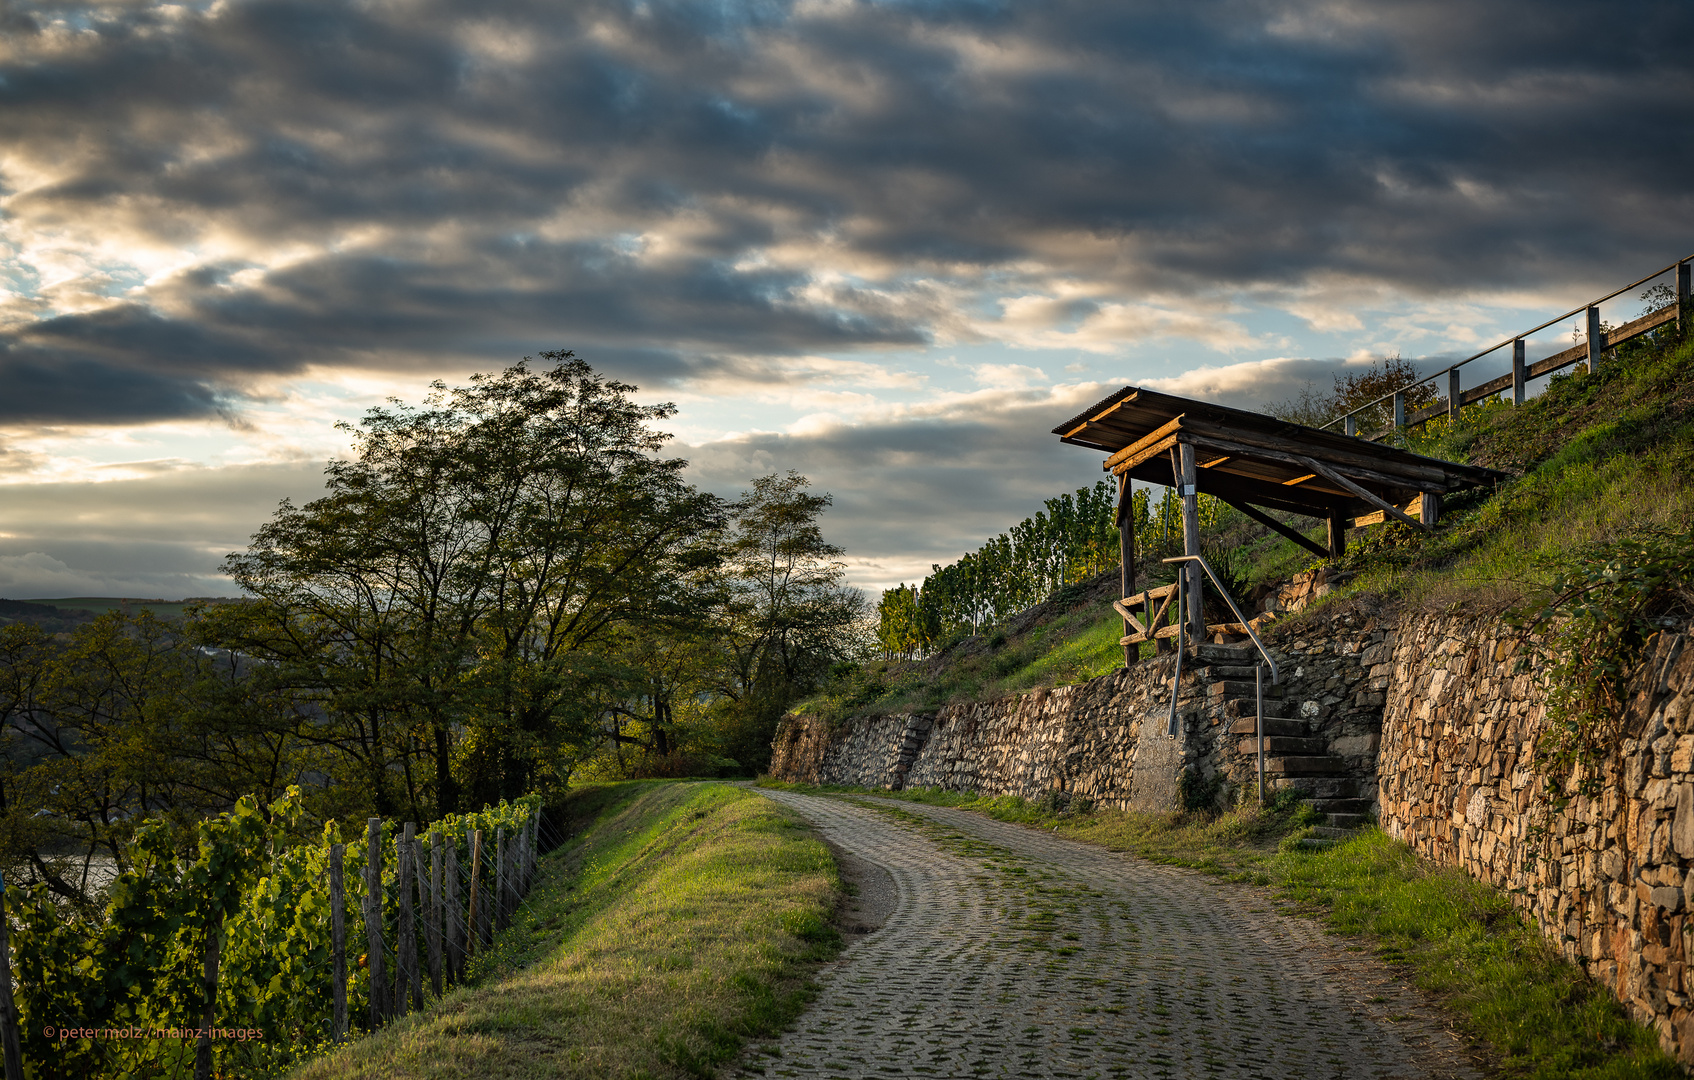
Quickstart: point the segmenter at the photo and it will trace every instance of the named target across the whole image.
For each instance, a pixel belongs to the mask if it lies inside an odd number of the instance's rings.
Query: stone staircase
[[[1374,802],[1364,787],[1375,782],[1353,775],[1345,758],[1331,754],[1328,742],[1300,713],[1299,703],[1286,699],[1283,686],[1270,686],[1266,671],[1264,744],[1266,793],[1289,789],[1300,791],[1307,802],[1327,817],[1327,824],[1314,829],[1315,838],[1334,839],[1367,822]],[[1206,644],[1198,646],[1195,671],[1206,684],[1209,709],[1226,724],[1224,760],[1233,758],[1229,772],[1256,787],[1256,705],[1255,668],[1260,656],[1252,643]]]

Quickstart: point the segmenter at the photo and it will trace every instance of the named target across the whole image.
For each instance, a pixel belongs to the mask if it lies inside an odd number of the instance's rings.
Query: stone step
[[[1369,823],[1371,817],[1367,814],[1357,813],[1329,813],[1328,818],[1329,826],[1341,829],[1355,829]]]
[[[1221,679],[1238,680],[1252,683],[1255,676],[1255,667],[1248,665],[1228,665],[1218,664],[1211,666],[1208,670],[1208,675],[1214,679]],[[1269,679],[1267,671],[1265,682],[1269,687]]]
[[[1375,779],[1362,780],[1356,777],[1324,775],[1267,777],[1267,786],[1275,790],[1293,790],[1309,801],[1363,797],[1368,793],[1361,789],[1375,787]]]
[[[1220,663],[1251,664],[1258,655],[1257,648],[1249,642],[1236,644],[1214,644],[1210,643],[1200,644],[1196,650],[1196,660],[1206,663]]]
[[[1257,691],[1254,683],[1250,681],[1232,680],[1219,680],[1211,683],[1208,687],[1208,693],[1212,698],[1235,699],[1245,698],[1251,700],[1256,698]],[[1284,696],[1285,687],[1268,685],[1263,688],[1265,700],[1280,699]]]
[[[1264,733],[1268,736],[1306,737],[1309,731],[1306,721],[1269,716],[1264,717]],[[1258,721],[1252,714],[1233,721],[1228,732],[1237,735],[1256,735]]]
[[[1374,807],[1373,800],[1366,798],[1330,798],[1310,800],[1311,804],[1318,810],[1327,814],[1345,814],[1368,815]]]
[[[1330,826],[1313,826],[1309,835],[1311,839],[1318,839],[1335,841],[1350,838],[1353,834],[1353,830],[1349,829]]]
[[[1285,756],[1300,755],[1324,755],[1328,748],[1327,740],[1317,737],[1307,737],[1272,735],[1267,732],[1264,742],[1264,751],[1267,756],[1267,770],[1269,766],[1269,755]],[[1258,739],[1252,735],[1238,739],[1237,753],[1248,756],[1256,756]]]
[[[1227,717],[1252,717],[1256,715],[1256,702],[1255,697],[1249,696],[1245,698],[1234,698],[1225,700],[1223,704],[1223,714]],[[1304,723],[1300,718],[1288,715],[1293,703],[1268,698],[1264,701],[1266,718],[1281,718]]]
[[[1310,756],[1285,756],[1266,759],[1266,775],[1273,774],[1287,777],[1343,774],[1347,769],[1347,761],[1343,758],[1325,755],[1312,755]]]

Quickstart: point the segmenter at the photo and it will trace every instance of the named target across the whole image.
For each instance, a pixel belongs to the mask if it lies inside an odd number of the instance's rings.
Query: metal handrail
[[[1178,563],[1195,562],[1204,570],[1239,621],[1263,658],[1263,662],[1255,666],[1256,709],[1255,733],[1256,739],[1256,761],[1259,804],[1265,803],[1264,718],[1263,673],[1266,666],[1270,668],[1273,686],[1280,681],[1279,670],[1275,661],[1217,575],[1201,555],[1186,555],[1163,559],[1163,563]],[[1182,655],[1185,650],[1185,632],[1188,616],[1179,602],[1178,614],[1179,622],[1177,660],[1172,687],[1172,698],[1168,726],[1171,737],[1176,735],[1176,707]],[[1179,589],[1187,575],[1179,573],[1178,578]]]
[[[1483,357],[1520,339],[1527,339],[1530,335],[1606,301],[1694,260],[1694,255],[1690,255],[1597,299],[1508,338],[1446,368],[1411,382],[1371,402],[1338,415],[1320,426],[1320,431],[1392,399],[1397,395]]]

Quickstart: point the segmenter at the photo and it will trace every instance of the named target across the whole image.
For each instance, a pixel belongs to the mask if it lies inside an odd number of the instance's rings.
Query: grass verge
[[[705,1076],[741,1051],[747,1040],[774,1034],[799,1014],[811,995],[809,976],[816,963],[839,951],[841,940],[829,922],[839,886],[833,859],[796,816],[755,793],[717,783],[635,782],[591,788],[582,798],[600,814],[582,836],[546,858],[524,910],[473,971],[471,981],[420,1013],[296,1070],[297,1079],[467,1077],[507,1080],[542,1078]]]
[[[761,780],[760,785],[814,793],[866,794],[965,809],[1168,864],[1189,867],[1272,888],[1286,911],[1317,918],[1338,933],[1352,935],[1444,1005],[1504,1076],[1546,1079],[1615,1080],[1682,1077],[1680,1067],[1659,1048],[1654,1032],[1630,1020],[1621,1004],[1605,989],[1555,952],[1536,929],[1513,909],[1506,895],[1454,868],[1436,867],[1377,829],[1364,830],[1351,840],[1328,848],[1308,849],[1295,844],[1314,814],[1292,800],[1264,809],[1249,806],[1217,815],[1182,814],[1160,815],[1108,810],[1081,814],[1011,796],[991,798],[930,789],[897,792],[843,787],[820,788]]]

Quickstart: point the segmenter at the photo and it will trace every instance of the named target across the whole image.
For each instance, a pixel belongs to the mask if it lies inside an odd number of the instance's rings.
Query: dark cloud
[[[491,359],[563,344],[632,365],[619,376],[668,381],[712,370],[710,357],[927,343],[948,314],[909,290],[918,277],[951,281],[980,298],[1026,274],[1104,281],[1124,294],[1298,287],[1323,274],[1424,294],[1618,279],[1694,247],[1694,123],[1677,104],[1694,92],[1694,7],[1673,3],[1135,3],[726,4],[432,0],[392,5],[262,0],[204,10],[16,5],[7,15],[12,57],[0,65],[0,139],[19,166],[0,176],[13,238],[82,228],[190,250],[216,236],[256,251],[317,251],[243,276],[217,262],[131,291],[116,307],[13,325],[0,336],[0,362],[22,388],[2,417],[131,420],[214,411],[251,376],[312,364]]]

